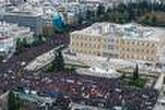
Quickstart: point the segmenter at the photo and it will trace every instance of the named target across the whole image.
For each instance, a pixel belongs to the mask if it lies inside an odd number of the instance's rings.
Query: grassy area
[[[130,81],[128,82],[130,86],[134,86],[140,88],[144,88],[146,81],[146,79],[138,78],[140,79],[134,80],[130,79]]]
[[[121,78],[121,80],[122,82],[128,84],[126,85],[131,86],[139,88],[144,88],[146,81],[147,81],[146,78],[141,78],[141,77],[138,79],[134,80],[132,75],[128,76],[127,77],[124,73]]]

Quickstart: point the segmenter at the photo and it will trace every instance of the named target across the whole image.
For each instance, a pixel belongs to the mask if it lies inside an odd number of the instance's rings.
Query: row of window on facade
[[[153,50],[149,49],[145,49],[133,48],[121,48],[120,52],[121,51],[130,52],[141,53],[154,54],[156,52],[152,49]]]
[[[145,56],[140,56],[127,54],[122,54],[124,55],[120,55],[121,60],[122,58],[125,59],[134,59],[141,60],[154,61],[154,58],[153,57]]]
[[[101,38],[94,36],[86,37],[88,36],[82,36],[84,35],[80,36],[75,36],[74,38],[72,34],[72,39],[78,40],[82,39],[80,40],[91,41],[96,41],[100,42],[101,40]]]
[[[76,43],[72,42],[72,46],[80,47],[93,48],[100,49],[102,46],[99,44],[83,43],[84,42],[78,43],[79,42]],[[104,49],[115,50],[117,47],[117,45],[103,45],[104,47]]]
[[[114,43],[112,42],[119,43],[120,43],[128,45],[135,45],[146,46],[155,47],[156,45],[156,43],[154,42],[148,41],[136,40],[138,41],[128,40],[121,39],[120,41],[122,42],[119,42],[119,39],[111,38],[113,39],[106,39],[98,38],[97,36],[97,39],[94,35],[93,37],[91,36],[89,37],[81,35],[83,36],[78,35],[80,36],[72,37],[72,39],[78,40],[82,39],[80,40],[91,41],[96,41],[101,42],[99,41],[104,40],[104,42],[110,43],[108,42]]]
[[[132,45],[136,45],[150,47],[156,47],[156,43],[147,42],[139,41],[129,41],[121,40],[121,44]]]
[[[120,42],[116,39],[104,39],[104,42],[111,43],[117,43]]]
[[[72,39],[78,40],[82,39],[80,40],[91,41],[97,41],[98,42],[103,41],[107,43],[111,43],[109,42],[114,43],[115,42],[116,43],[120,42],[118,40],[114,38],[110,39],[105,39],[94,36],[92,37],[91,35],[90,37],[84,36],[78,36],[76,37],[72,37]]]
[[[79,53],[92,55],[101,56],[100,52],[96,51],[91,51],[80,49],[72,49],[73,52],[75,52]]]
[[[101,47],[102,46],[98,44],[84,43],[83,42],[79,43],[78,42],[76,43],[72,42],[72,46],[80,47],[91,48],[95,48],[100,49]]]
[[[154,61],[154,57],[145,55],[144,56],[142,55],[137,55],[133,54],[135,55],[125,54],[121,54],[120,57],[122,59],[134,59],[141,60]],[[92,55],[101,56],[101,53],[98,51],[87,50],[79,49],[72,49],[73,52],[85,54]],[[103,55],[104,57],[117,58],[119,57],[119,54],[111,53],[107,52],[103,52]]]
[[[115,53],[103,52],[103,57],[116,58],[120,57],[119,56],[119,55]]]

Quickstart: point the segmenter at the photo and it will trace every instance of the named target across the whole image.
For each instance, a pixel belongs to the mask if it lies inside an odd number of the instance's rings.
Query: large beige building
[[[129,60],[134,60],[145,61],[154,62],[156,63],[162,61],[163,58],[164,60],[165,52],[165,48],[164,50],[165,44],[165,29],[159,28],[145,27],[137,24],[131,23],[133,24],[127,24],[123,25],[115,24],[105,22],[103,23],[96,23],[89,27],[85,29],[78,31],[72,32],[71,35],[71,39],[70,48],[73,53],[79,54],[104,57],[115,58]]]

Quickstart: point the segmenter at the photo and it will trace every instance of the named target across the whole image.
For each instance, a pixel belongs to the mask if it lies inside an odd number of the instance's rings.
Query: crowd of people
[[[84,105],[98,106],[104,108],[113,108],[116,106],[120,106],[128,108],[130,110],[151,110],[156,102],[158,96],[158,92],[155,90],[151,88],[140,89],[129,87],[128,85],[121,83],[120,79],[114,79],[98,78],[89,76],[81,75],[73,74],[75,73],[69,74],[64,72],[48,74],[46,73],[42,73],[42,72],[38,75],[34,75],[33,73],[29,72],[24,72],[19,75],[19,71],[27,64],[35,58],[43,53],[44,53],[54,48],[57,45],[64,44],[68,45],[69,41],[66,35],[59,34],[58,37],[53,37],[47,41],[47,42],[35,47],[31,48],[24,48],[26,49],[22,53],[15,55],[10,59],[6,61],[0,63],[0,95],[7,91],[21,86],[21,87],[37,91],[39,95],[43,94],[49,96],[50,94],[48,93],[56,91],[61,93],[69,97],[73,102],[77,103],[86,104]]]
[[[77,75],[75,74],[69,75],[66,73],[58,73],[55,75],[43,73],[40,75],[34,75],[31,73],[25,74],[21,76],[17,76],[16,74],[1,74],[0,77],[0,87],[1,92],[4,92],[11,89],[15,88],[19,86],[32,90],[34,90],[38,92],[38,94],[43,94],[49,97],[51,97],[49,93],[51,92],[52,93],[57,91],[69,97],[73,102],[92,106],[96,106],[104,108],[112,108],[112,109],[117,106],[125,107],[129,110],[152,110],[152,109],[156,102],[157,101],[158,93],[157,91],[151,88],[139,89],[130,87],[120,82],[120,79],[113,79],[99,78],[87,76]]]
[[[14,72],[18,72],[22,67],[22,63],[26,63],[27,64],[31,61],[33,60],[40,55],[44,53],[49,51],[57,46],[62,45],[60,44],[68,45],[69,41],[69,36],[63,34],[59,34],[49,38],[48,39],[45,43],[43,43],[40,45],[33,47],[28,48],[24,48],[23,52],[18,54],[13,55],[9,60],[2,62],[4,61],[0,61],[0,73]]]

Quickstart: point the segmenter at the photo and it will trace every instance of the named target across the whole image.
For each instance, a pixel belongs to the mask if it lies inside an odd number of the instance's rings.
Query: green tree
[[[53,71],[56,72],[64,71],[65,70],[64,66],[65,67],[63,56],[61,50],[58,50],[56,54],[55,52],[55,58],[51,65],[50,66],[49,68],[48,66],[48,71],[52,71],[53,73]]]
[[[18,54],[22,52],[23,52],[23,43],[19,37],[16,42],[16,54]]]
[[[26,48],[28,47],[28,44],[26,39],[24,38],[22,42],[22,46]]]
[[[21,108],[21,102],[18,96],[14,96],[16,95],[12,92],[9,93],[8,102],[8,110],[20,110]]]
[[[135,80],[139,79],[139,68],[137,63],[136,66],[133,72],[133,79]]]
[[[19,37],[16,41],[16,44],[17,48],[21,47],[21,41]]]
[[[156,16],[153,15],[151,20],[153,25],[154,24],[155,24],[157,20]]]
[[[91,19],[92,11],[88,9],[86,13],[87,15],[86,19],[87,17],[87,20],[90,20]]]
[[[97,9],[97,10],[96,14],[98,19],[101,20],[102,18],[105,14],[105,7],[103,5],[99,5]]]

